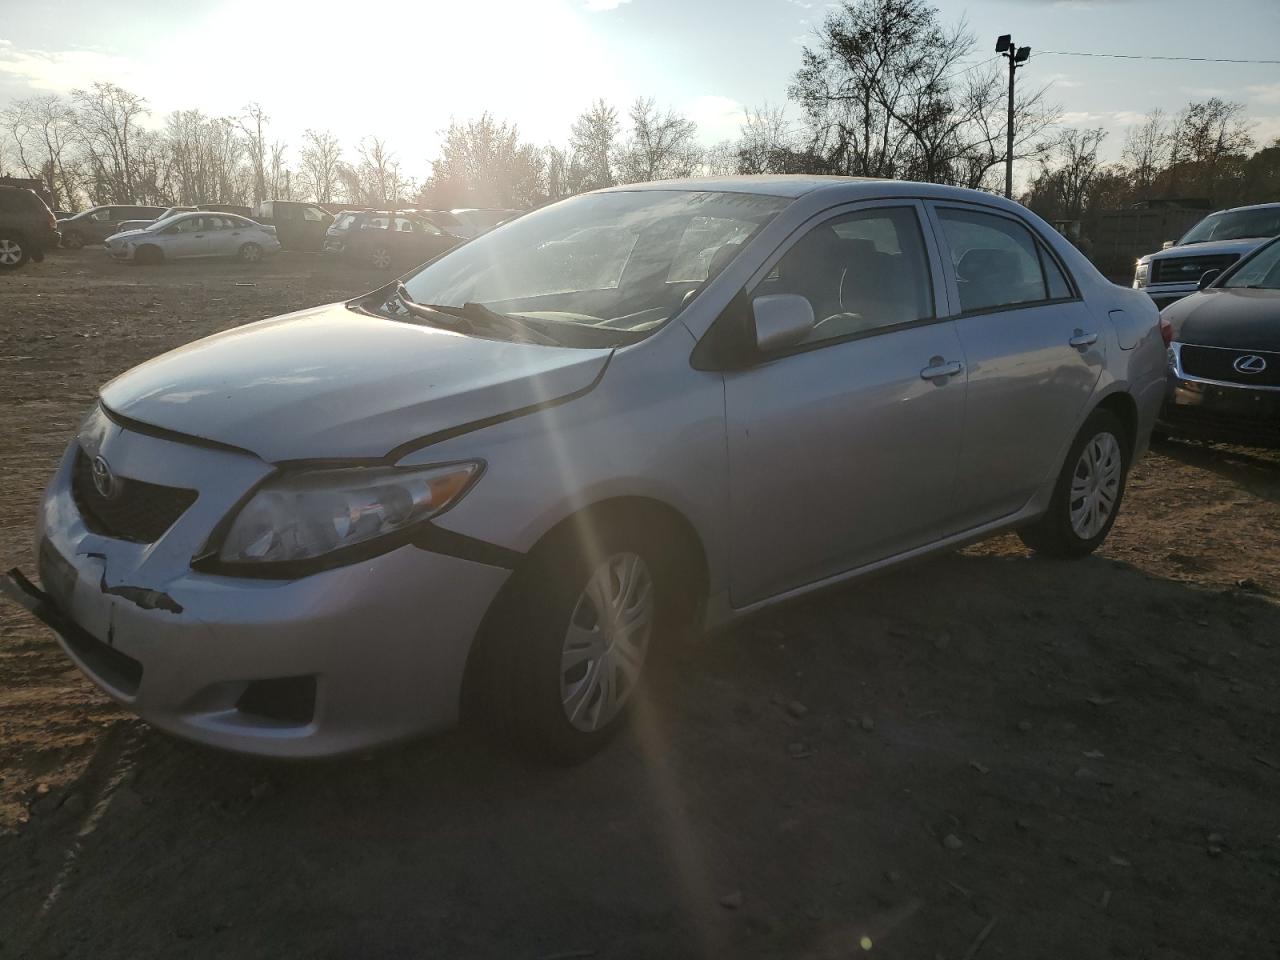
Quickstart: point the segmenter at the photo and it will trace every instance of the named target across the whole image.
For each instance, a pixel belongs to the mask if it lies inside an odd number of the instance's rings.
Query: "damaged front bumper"
[[[456,722],[466,660],[482,618],[510,571],[408,545],[359,562],[292,580],[266,580],[196,572],[190,564],[209,531],[269,466],[244,453],[203,448],[111,427],[91,440],[121,474],[199,490],[195,503],[154,543],[131,543],[93,531],[80,514],[71,488],[76,443],[54,476],[41,508],[37,560],[40,587],[15,569],[0,580],[0,591],[50,627],[78,667],[110,696],[164,731],[225,749],[268,756],[301,757],[341,754],[449,726]]]

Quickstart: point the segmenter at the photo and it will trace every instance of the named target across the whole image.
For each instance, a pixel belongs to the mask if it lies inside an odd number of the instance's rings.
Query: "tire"
[[[85,244],[83,236],[75,230],[67,231],[62,234],[61,244],[64,248],[73,250],[82,248]]]
[[[31,253],[28,245],[22,237],[14,234],[0,234],[0,270],[15,270],[21,267],[30,259]]]
[[[370,254],[370,261],[373,267],[380,270],[389,269],[392,265],[394,258],[390,249],[385,247],[375,247]]]
[[[264,255],[261,246],[256,243],[250,242],[241,245],[237,252],[237,259],[242,262],[247,263],[259,263]]]
[[[134,255],[134,262],[139,265],[150,266],[154,266],[163,263],[165,258],[162,250],[154,245],[145,245],[136,249]]]
[[[1034,523],[1017,532],[1023,543],[1038,554],[1053,557],[1083,557],[1093,552],[1107,537],[1119,511],[1123,498],[1131,454],[1131,446],[1125,427],[1116,415],[1106,410],[1096,410],[1086,420],[1069,451],[1046,513]]]
[[[583,536],[576,525],[537,550],[502,593],[479,641],[477,677],[463,706],[467,721],[524,750],[559,764],[578,764],[601,750],[625,726],[655,654],[655,647],[678,630],[688,608],[682,587],[690,581],[677,575],[672,538],[658,524],[619,520]],[[598,616],[600,602],[617,601],[623,623],[633,616],[632,626],[618,630]]]

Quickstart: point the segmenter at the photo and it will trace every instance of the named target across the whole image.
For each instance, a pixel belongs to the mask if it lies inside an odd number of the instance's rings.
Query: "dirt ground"
[[[287,765],[248,761],[171,740],[119,711],[69,665],[47,630],[0,602],[0,957],[124,958],[443,957],[547,958],[732,957],[1278,958],[1280,942],[1280,454],[1169,442],[1135,466],[1121,518],[1099,555],[1075,564],[1036,560],[1011,536],[828,593],[708,639],[675,657],[656,678],[631,730],[603,755],[576,769],[552,769],[504,755],[460,732],[340,761]],[[379,276],[305,255],[285,255],[256,269],[223,264],[130,268],[90,250],[62,254],[0,279],[0,565],[31,567],[30,526],[41,487],[99,384],[145,358],[222,328],[370,289]]]

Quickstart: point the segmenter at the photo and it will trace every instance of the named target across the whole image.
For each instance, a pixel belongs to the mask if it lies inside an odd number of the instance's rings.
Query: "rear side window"
[[[1044,245],[1039,245],[1041,257],[1046,279],[1046,286],[1049,299],[1067,299],[1073,297],[1073,291],[1058,263]]]
[[[332,226],[338,229],[349,229],[355,220],[355,214],[351,213],[344,213],[339,215]]]
[[[1027,227],[1009,218],[975,211],[944,207],[937,210],[950,253],[959,292],[962,312],[971,312],[1050,300],[1048,286],[1036,240]],[[1059,274],[1059,281],[1065,286],[1065,279]]]
[[[308,221],[316,222],[323,221],[326,215],[323,211],[315,207],[307,206],[303,211],[303,218]]]

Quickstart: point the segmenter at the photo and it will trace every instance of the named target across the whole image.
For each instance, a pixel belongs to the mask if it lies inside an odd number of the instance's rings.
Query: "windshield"
[[[458,248],[406,279],[404,287],[415,302],[457,308],[477,303],[491,311],[532,321],[568,344],[580,340],[574,333],[588,334],[591,343],[606,341],[621,343],[639,339],[672,317],[701,290],[707,280],[730,262],[747,240],[791,201],[777,197],[748,194],[675,191],[637,191],[585,195],[562,202],[524,216]]]
[[[1280,290],[1280,239],[1262,247],[1241,263],[1231,275],[1219,285],[1225,288],[1247,288]]]
[[[1211,241],[1271,237],[1280,235],[1280,206],[1257,209],[1219,212],[1206,217],[1188,232],[1178,244],[1182,245]]]

